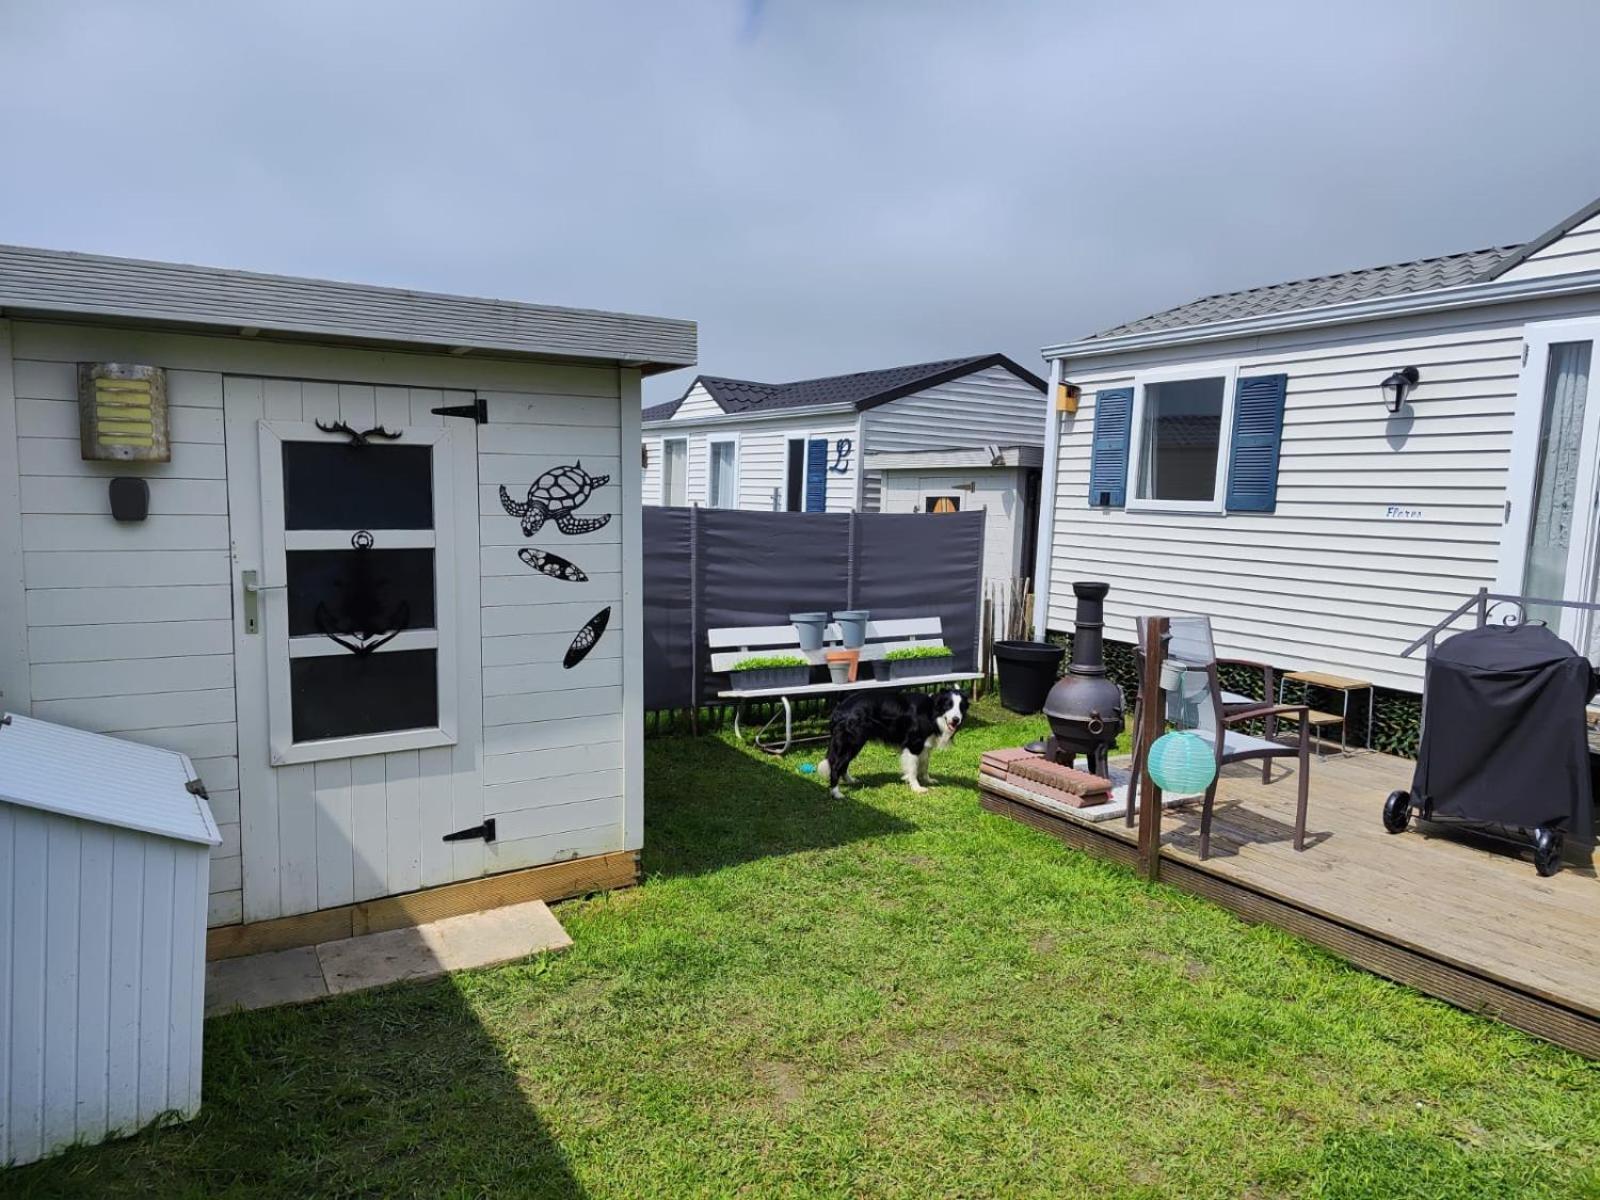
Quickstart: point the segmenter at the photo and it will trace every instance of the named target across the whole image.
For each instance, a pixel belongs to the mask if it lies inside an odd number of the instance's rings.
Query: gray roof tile
[[[1043,392],[1044,381],[1001,354],[988,354],[851,374],[776,384],[701,375],[693,382],[703,385],[724,413],[763,412],[781,409],[850,404],[859,412],[897,398],[996,365],[1005,367]],[[647,421],[671,418],[682,402],[681,398],[643,410],[642,419]]]
[[[1168,330],[1411,293],[1469,283],[1488,274],[1521,247],[1513,246],[1487,249],[1213,295],[1093,334],[1086,341]]]

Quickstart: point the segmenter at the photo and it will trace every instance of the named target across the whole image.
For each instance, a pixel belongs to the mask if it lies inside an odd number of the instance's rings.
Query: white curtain
[[[1589,378],[1592,342],[1575,342],[1551,345],[1549,353],[1523,594],[1552,599],[1588,599],[1566,594],[1566,571],[1578,494],[1578,465]],[[1561,610],[1548,606],[1532,606],[1527,618],[1542,620],[1559,630]]]
[[[662,503],[671,506],[681,506],[687,503],[686,480],[686,441],[682,439],[667,439],[662,444]]]
[[[737,499],[734,493],[734,486],[736,466],[736,444],[731,441],[710,442],[710,485],[709,506],[716,508],[737,508]]]

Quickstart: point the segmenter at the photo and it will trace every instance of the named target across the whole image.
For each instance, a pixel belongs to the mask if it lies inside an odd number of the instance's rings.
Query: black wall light
[[[1389,413],[1397,413],[1420,378],[1417,368],[1409,365],[1395,371],[1382,381],[1381,388],[1383,394],[1385,407]]]
[[[149,508],[149,490],[147,481],[140,477],[114,477],[109,482],[109,500],[113,518],[120,522],[139,522],[147,519]]]

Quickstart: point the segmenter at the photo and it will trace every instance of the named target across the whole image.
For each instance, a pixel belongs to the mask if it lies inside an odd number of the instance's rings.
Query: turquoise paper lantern
[[[1216,770],[1215,756],[1211,745],[1196,733],[1188,731],[1173,731],[1164,734],[1153,743],[1148,753],[1148,770],[1152,779],[1163,791],[1178,795],[1203,793],[1215,778]]]

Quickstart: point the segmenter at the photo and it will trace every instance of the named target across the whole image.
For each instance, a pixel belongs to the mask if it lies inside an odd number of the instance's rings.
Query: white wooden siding
[[[1573,273],[1600,270],[1600,214],[1572,228],[1567,233],[1506,272],[1501,278],[1506,281],[1530,279]]]
[[[497,841],[483,848],[486,870],[492,872],[623,848],[624,766],[625,757],[623,543],[626,524],[636,518],[624,502],[623,473],[638,466],[618,456],[623,434],[617,372],[612,372],[609,395],[590,399],[561,424],[538,402],[508,414],[496,396],[489,397],[493,437],[482,438],[479,451],[484,721],[482,816],[497,819]],[[611,478],[586,501],[579,516],[612,515],[610,523],[594,532],[568,538],[548,523],[531,543],[498,500],[500,483],[519,496],[540,473],[580,457],[587,473]],[[583,568],[590,581],[574,584],[532,572],[517,558],[517,549],[530,544],[555,551]],[[579,666],[566,670],[560,663],[576,632],[601,609],[612,609],[605,633]],[[631,454],[638,443],[636,427],[626,446]]]
[[[1090,508],[1087,493],[1096,390],[1130,384],[1141,360],[1125,357],[1105,365],[1067,363],[1067,377],[1084,389],[1077,416],[1062,418],[1048,625],[1060,631],[1072,627],[1072,579],[1107,580],[1107,636],[1131,642],[1136,615],[1191,611],[1211,615],[1221,653],[1263,659],[1284,667],[1319,667],[1406,689],[1419,686],[1421,659],[1399,659],[1398,651],[1480,585],[1493,584],[1504,513],[1514,402],[1521,365],[1521,320],[1436,321],[1432,329],[1277,338],[1269,348],[1205,348],[1199,359],[1237,361],[1241,374],[1283,372],[1289,375],[1276,512],[1203,515]],[[1391,419],[1380,403],[1378,383],[1399,365],[1417,365],[1422,377],[1402,416]],[[1412,520],[1390,517],[1390,506],[1421,514]],[[1180,361],[1170,351],[1157,357],[1164,367]]]
[[[863,416],[865,446],[857,449],[869,453],[949,447],[968,447],[988,445],[1043,445],[1046,410],[1043,393],[1005,368],[993,366],[868,410]]]
[[[692,386],[671,418],[675,421],[689,421],[707,417],[720,417],[724,412],[702,384],[697,383]]]
[[[644,462],[641,473],[641,494],[643,504],[658,506],[664,504],[662,469],[663,439],[656,437],[647,437],[642,440],[644,451]]]
[[[867,471],[862,476],[861,499],[860,511],[867,513],[883,511],[884,473],[880,471]]]
[[[13,364],[32,715],[188,753],[211,793],[224,842],[213,850],[213,903],[221,915],[236,914],[240,871],[234,682],[221,375],[177,369],[168,373],[173,461],[139,466],[81,460],[75,362],[18,357]],[[135,472],[150,482],[151,517],[127,525],[109,520],[108,480]]]
[[[200,1108],[204,925],[196,916],[206,904],[206,847],[17,806],[0,806],[0,982],[0,1162],[26,1163],[67,1145],[133,1131],[172,1110],[190,1117]]]

